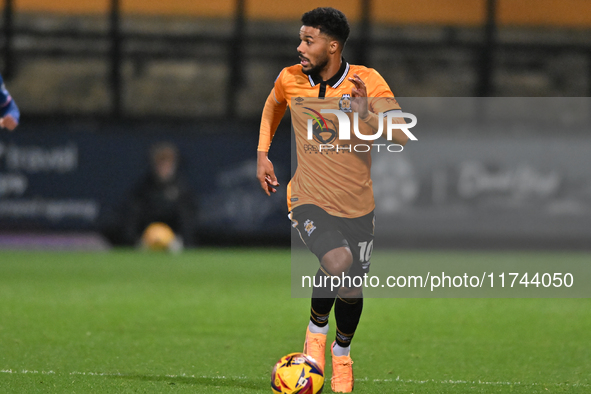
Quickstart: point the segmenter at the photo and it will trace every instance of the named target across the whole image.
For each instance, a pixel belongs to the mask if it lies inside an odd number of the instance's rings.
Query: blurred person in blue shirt
[[[20,117],[20,112],[15,102],[10,95],[5,86],[2,76],[0,74],[0,127],[5,128],[11,131],[15,129],[19,123]]]

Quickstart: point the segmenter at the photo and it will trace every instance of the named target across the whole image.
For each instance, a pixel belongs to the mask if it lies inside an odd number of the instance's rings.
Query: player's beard
[[[328,55],[326,55],[322,58],[318,59],[317,63],[313,64],[308,58],[308,60],[310,63],[311,68],[307,69],[307,70],[302,67],[302,72],[307,75],[316,75],[318,74],[328,65],[329,59]]]

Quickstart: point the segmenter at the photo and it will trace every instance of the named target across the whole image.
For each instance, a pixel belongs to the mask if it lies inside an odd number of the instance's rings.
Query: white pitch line
[[[371,381],[376,383],[385,382],[383,383],[395,382],[410,383],[423,384],[427,383],[450,384],[463,384],[486,385],[532,386],[537,386],[576,387],[591,387],[589,384],[580,384],[576,383],[572,384],[566,383],[541,383],[503,382],[474,381],[458,380],[441,380],[429,379],[425,380],[403,379],[402,380],[399,375],[396,379],[372,379]],[[368,377],[360,379],[355,379],[355,381],[370,381]]]
[[[229,377],[223,376],[209,376],[189,375],[182,373],[184,374],[174,375],[169,374],[163,375],[144,375],[148,377],[160,378],[164,377],[171,378],[178,378],[182,377],[193,378],[218,379],[228,379],[232,380],[245,379],[249,378],[245,376],[233,376]],[[11,374],[31,374],[54,375],[58,375],[62,374],[51,370],[47,371],[28,370],[24,369],[20,370],[6,369],[2,369],[0,373]],[[132,374],[125,374],[117,372],[116,373],[100,372],[84,372],[74,371],[67,373],[62,373],[68,375],[98,376],[132,376]]]
[[[399,375],[396,379],[380,379],[358,378],[354,380],[358,382],[390,383],[395,382],[421,384],[431,383],[442,384],[462,384],[485,385],[531,386],[573,387],[591,387],[591,384],[565,383],[546,383],[498,382],[477,381],[457,380],[443,380],[427,379],[425,380],[401,379]],[[245,376],[210,376],[190,375],[184,374],[174,375],[169,374],[163,375],[144,375],[149,377],[158,378],[166,377],[169,378],[195,378],[229,380],[249,379]],[[3,369],[0,373],[9,374],[30,374],[53,375],[60,375],[52,370],[48,371]],[[64,374],[71,375],[96,376],[131,376],[131,374],[100,372],[82,372],[74,371]],[[267,379],[260,376],[259,379]]]

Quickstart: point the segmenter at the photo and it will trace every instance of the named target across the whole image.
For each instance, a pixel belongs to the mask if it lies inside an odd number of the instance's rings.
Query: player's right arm
[[[279,78],[275,83],[275,87],[271,92],[266,101],[262,115],[257,153],[257,177],[263,190],[269,197],[271,193],[277,192],[275,188],[279,185],[276,178],[272,162],[268,158],[268,153],[272,139],[279,124],[286,110],[287,102],[283,97],[281,91],[278,87]]]

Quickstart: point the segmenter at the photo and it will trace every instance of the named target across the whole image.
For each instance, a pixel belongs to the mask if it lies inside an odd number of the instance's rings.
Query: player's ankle
[[[316,334],[321,334],[325,335],[328,333],[329,329],[328,323],[327,325],[321,327],[319,326],[318,326],[311,321],[309,321],[309,325],[308,328],[311,333]]]
[[[340,346],[339,344],[335,342],[333,345],[333,354],[338,357],[343,356],[349,356],[350,352],[350,345],[345,347]]]

